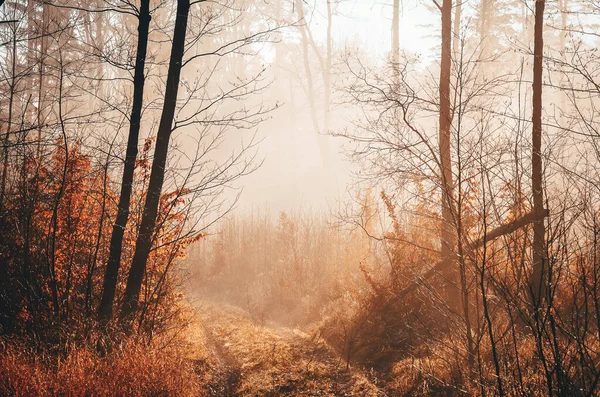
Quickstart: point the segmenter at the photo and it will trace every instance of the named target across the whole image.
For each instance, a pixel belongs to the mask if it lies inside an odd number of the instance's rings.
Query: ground
[[[378,396],[383,395],[364,373],[350,367],[319,337],[318,332],[313,332],[271,324],[261,324],[253,320],[244,310],[231,306],[204,302],[199,305],[197,316],[190,331],[192,343],[195,348],[190,353],[196,367],[197,373],[205,379],[204,394],[208,396]]]

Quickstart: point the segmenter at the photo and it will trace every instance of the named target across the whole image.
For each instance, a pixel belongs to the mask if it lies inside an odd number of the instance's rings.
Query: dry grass
[[[402,396],[428,396],[461,395],[473,395],[463,388],[459,379],[461,373],[465,367],[457,365],[457,363],[435,355],[431,355],[421,358],[410,358],[402,360],[395,364],[390,377],[391,381],[386,385],[386,389],[393,395]]]
[[[5,342],[0,357],[0,395],[13,396],[48,396],[52,395],[73,396],[199,396],[203,379],[195,373],[193,363],[184,354],[183,347],[172,344],[164,348],[159,347],[159,342],[149,346],[138,343],[125,343],[106,356],[100,358],[93,349],[86,347],[71,348],[62,358],[36,353],[18,344]]]
[[[275,325],[267,326],[258,325],[248,318],[248,314],[231,307],[205,305],[202,309],[202,316],[207,327],[206,331],[213,343],[219,347],[217,353],[228,367],[236,368],[240,375],[235,388],[236,395],[247,396],[379,396],[378,390],[364,375],[347,369],[343,360],[336,356],[318,335],[309,335],[299,330]]]
[[[456,353],[467,349],[458,340],[458,335],[451,335],[444,339],[420,350],[417,355],[405,358],[395,363],[388,378],[385,388],[389,395],[398,396],[419,396],[423,397],[448,396],[498,396],[490,347],[489,343],[485,339],[481,341],[480,348],[481,359],[480,368],[470,368],[465,355]],[[517,384],[504,374],[518,371],[515,365],[514,359],[503,359],[502,364],[504,370],[502,379],[504,395],[513,396],[525,395],[535,397],[542,397],[547,395],[547,388],[541,365],[537,356],[535,342],[532,336],[524,336],[520,342],[518,354],[521,362],[521,373],[523,385],[523,389],[519,389]],[[479,370],[483,375],[479,376]]]

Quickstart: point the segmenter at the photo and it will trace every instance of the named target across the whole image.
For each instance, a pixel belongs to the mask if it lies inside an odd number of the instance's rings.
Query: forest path
[[[234,396],[382,396],[377,388],[362,374],[356,371],[347,369],[345,364],[327,345],[318,335],[310,335],[298,329],[277,326],[261,325],[251,319],[248,313],[239,308],[227,305],[204,302],[198,308],[198,324],[195,331],[203,334],[204,348],[208,353],[213,376],[206,394],[217,397]]]

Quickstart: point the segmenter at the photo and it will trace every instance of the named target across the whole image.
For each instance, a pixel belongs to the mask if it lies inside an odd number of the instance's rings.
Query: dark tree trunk
[[[534,212],[536,216],[533,227],[534,236],[533,243],[533,263],[532,286],[532,295],[534,306],[539,305],[544,294],[544,287],[547,276],[548,264],[545,252],[544,199],[542,172],[543,174],[541,149],[542,135],[542,88],[543,66],[543,31],[545,0],[536,0],[535,9],[533,89],[532,132],[532,183]]]
[[[137,312],[139,303],[139,296],[149,254],[150,253],[164,177],[170,137],[176,108],[177,97],[183,58],[190,2],[189,0],[177,0],[177,13],[167,78],[164,103],[159,126],[148,191],[133,259],[126,287],[120,321],[126,329],[130,328],[133,315]]]
[[[145,63],[147,51],[150,18],[150,0],[142,0],[138,18],[138,37],[136,61],[134,73],[134,89],[129,132],[125,162],[121,185],[121,191],[118,206],[118,212],[112,231],[108,261],[103,284],[102,296],[98,311],[99,322],[105,322],[111,319],[118,275],[120,265],[123,240],[128,221],[136,158],[137,157],[145,78]]]

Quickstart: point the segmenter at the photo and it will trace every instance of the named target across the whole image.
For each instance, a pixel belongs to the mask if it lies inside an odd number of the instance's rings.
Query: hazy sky
[[[274,212],[301,206],[324,209],[336,206],[339,199],[345,197],[350,180],[350,166],[339,151],[344,143],[339,137],[329,139],[335,159],[332,171],[327,175],[323,170],[316,135],[310,128],[310,114],[305,94],[298,90],[292,99],[296,114],[291,117],[279,117],[275,113],[272,120],[261,125],[258,129],[258,135],[263,138],[259,152],[265,163],[260,169],[237,184],[245,189],[238,206],[246,209],[253,207],[268,207]],[[392,0],[377,2],[362,0],[342,0],[339,4],[333,23],[333,45],[338,54],[345,49],[356,50],[363,54],[368,54],[370,63],[384,63],[389,54],[391,46]],[[425,6],[424,0],[402,0],[402,8],[400,40],[401,50],[420,56],[423,66],[433,61],[437,55],[435,51],[439,13]],[[327,24],[325,2],[318,1],[319,7],[311,14],[305,15],[310,21],[311,32],[316,41],[325,42]],[[349,125],[352,114],[335,113],[332,128],[343,128]],[[274,53],[269,47],[263,47],[262,57],[272,61]],[[314,10],[315,0],[308,0],[309,7]],[[319,78],[318,69],[314,66],[315,79]],[[294,29],[290,34],[298,34]]]
[[[391,46],[392,0],[385,0],[377,2],[362,0],[342,0],[338,9],[339,16],[334,19],[335,40],[342,45],[346,40],[356,38],[369,52],[374,57],[383,58],[389,53]],[[402,49],[412,53],[427,56],[430,48],[434,47],[437,43],[434,35],[437,35],[437,31],[432,31],[432,24],[437,24],[439,17],[439,13],[432,13],[425,5],[424,0],[401,0],[400,43]],[[315,23],[315,28],[322,28],[321,36],[325,35],[325,20],[319,24]]]

